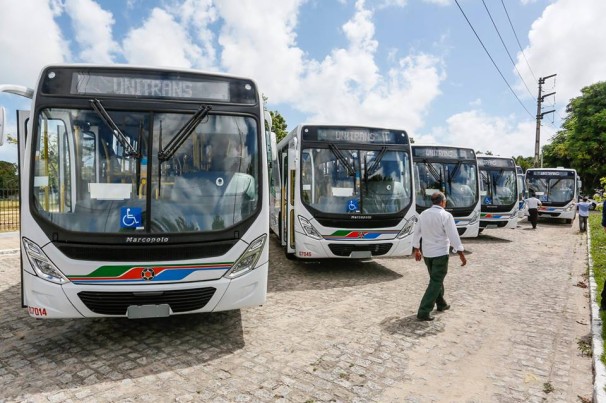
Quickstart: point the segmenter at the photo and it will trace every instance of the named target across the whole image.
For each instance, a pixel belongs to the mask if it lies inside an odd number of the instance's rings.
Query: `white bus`
[[[406,131],[371,127],[304,124],[298,126],[279,142],[278,149],[282,182],[282,201],[277,235],[289,258],[313,259],[326,258],[346,258],[361,259],[382,256],[398,256],[409,255],[412,250],[412,235],[416,221],[415,214],[409,139]]]
[[[261,305],[266,301],[268,266],[268,181],[267,138],[261,94],[251,79],[192,71],[123,66],[55,65],[44,68],[35,90],[9,85],[0,86],[0,90],[33,98],[31,113],[19,112],[18,126],[21,203],[22,303],[33,317],[42,318],[116,317],[139,318],[228,310]]]
[[[578,177],[575,169],[557,167],[559,168],[528,168],[525,175],[527,188],[529,195],[536,197],[543,203],[538,212],[539,217],[550,217],[564,219],[566,223],[571,223],[576,217],[576,203],[578,199]]]
[[[458,232],[461,237],[477,237],[479,233],[479,224],[481,209],[479,193],[478,167],[476,155],[473,149],[458,147],[435,145],[419,145],[413,144],[412,148],[414,168],[416,196],[416,210],[418,214],[432,206],[430,196],[437,191],[443,192],[447,200],[446,210],[450,212],[454,217]]]
[[[480,229],[503,228],[515,229],[517,227],[519,206],[518,199],[518,183],[515,162],[512,158],[494,156],[482,155],[477,157],[478,165],[480,176],[480,192],[481,206]]]

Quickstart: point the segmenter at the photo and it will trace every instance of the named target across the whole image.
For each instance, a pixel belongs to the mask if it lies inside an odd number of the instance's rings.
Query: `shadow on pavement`
[[[131,320],[121,318],[46,320],[30,318],[20,304],[20,287],[16,285],[0,292],[0,300],[4,304],[0,314],[0,400],[22,400],[25,395],[49,392],[106,382],[124,380],[194,367],[230,354],[244,347],[242,324],[240,311],[175,316],[166,318]]]
[[[415,339],[418,339],[423,337],[436,335],[445,331],[445,325],[440,319],[440,314],[434,315],[435,319],[432,321],[420,321],[417,319],[416,314],[404,317],[389,317],[383,320],[380,324],[381,328],[386,332],[393,335],[399,335]]]
[[[396,280],[403,276],[387,268],[376,260],[325,259],[319,260],[288,260],[275,239],[270,242],[270,254],[268,288],[268,293],[277,292],[312,290],[318,290],[358,286]]]

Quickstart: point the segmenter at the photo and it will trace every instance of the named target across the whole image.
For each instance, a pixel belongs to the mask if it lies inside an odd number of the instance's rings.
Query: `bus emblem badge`
[[[141,276],[143,280],[148,280],[146,281],[152,280],[155,276],[154,270],[151,268],[144,268],[141,273]]]

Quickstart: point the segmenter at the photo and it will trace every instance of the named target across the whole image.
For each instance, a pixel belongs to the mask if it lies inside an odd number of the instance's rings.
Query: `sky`
[[[606,48],[599,39],[606,38],[606,0],[165,0],[0,0],[0,84],[16,84],[34,88],[43,65],[58,63],[113,63],[186,68],[244,76],[254,79],[268,100],[267,109],[279,112],[286,120],[288,131],[303,123],[353,124],[406,130],[416,143],[464,146],[497,155],[533,157],[535,149],[538,79],[557,74],[543,83],[542,94],[556,93],[545,98],[541,110],[546,113],[541,121],[541,146],[549,142],[566,117],[566,106],[572,98],[580,96],[582,87],[606,80]],[[7,110],[6,133],[16,132],[16,109],[29,109],[28,99],[0,93],[0,104]],[[17,162],[16,146],[5,144],[0,149],[0,160]]]

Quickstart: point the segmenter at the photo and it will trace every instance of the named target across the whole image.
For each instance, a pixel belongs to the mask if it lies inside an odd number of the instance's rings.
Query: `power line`
[[[455,0],[455,2],[474,33],[476,37],[485,51],[495,67],[502,78],[514,96],[518,101],[523,108],[528,114],[532,119],[536,117],[531,113],[529,111],[519,98],[495,62],[490,53],[485,46],[471,23],[461,7],[458,2],[458,0]]]
[[[484,0],[482,0],[483,4],[496,31],[506,52],[508,55],[510,60],[522,82],[523,83],[532,99],[536,101],[536,100],[530,90],[524,79],[518,69],[502,37],[492,16]]]
[[[535,81],[537,81],[536,77],[533,72],[522,48],[516,32],[513,25],[503,0],[501,0],[501,2],[505,11],[506,15],[515,37],[521,52]]]

